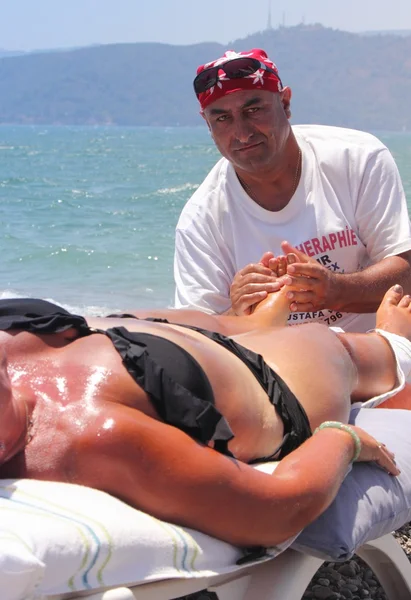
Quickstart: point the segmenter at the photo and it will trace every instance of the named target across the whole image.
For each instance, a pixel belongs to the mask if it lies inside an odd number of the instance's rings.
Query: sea
[[[187,128],[127,127],[22,126],[2,125],[0,129],[0,297],[36,297],[51,300],[77,313],[95,316],[118,310],[125,311],[139,308],[172,306],[174,293],[173,264],[175,227],[182,208],[220,156],[205,126]],[[411,133],[374,132],[390,149],[399,167],[411,214]]]

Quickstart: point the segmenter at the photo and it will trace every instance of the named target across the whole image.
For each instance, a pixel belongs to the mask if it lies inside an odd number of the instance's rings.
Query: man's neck
[[[274,211],[280,211],[289,203],[297,188],[300,180],[302,167],[302,159],[301,150],[296,142],[292,149],[285,155],[283,163],[275,166],[272,170],[254,172],[236,169],[236,173],[241,185],[250,198],[255,202],[267,210]]]

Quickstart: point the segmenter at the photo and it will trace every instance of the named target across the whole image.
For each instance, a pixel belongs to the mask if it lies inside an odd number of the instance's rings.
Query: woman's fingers
[[[384,443],[381,443],[361,428],[354,426],[349,426],[355,430],[359,437],[361,442],[361,451],[357,461],[368,462],[375,462],[388,473],[397,477],[400,473],[400,469],[396,465],[394,453],[389,450]]]

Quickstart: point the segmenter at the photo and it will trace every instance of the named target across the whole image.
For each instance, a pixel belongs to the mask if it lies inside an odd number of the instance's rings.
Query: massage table
[[[215,592],[220,600],[299,600],[314,574],[325,560],[344,561],[356,553],[367,562],[379,580],[390,600],[411,600],[411,566],[403,550],[391,533],[411,520],[411,411],[360,409],[351,419],[393,449],[402,472],[399,477],[391,477],[371,463],[357,463],[347,475],[334,502],[319,518],[296,537],[259,555],[247,555],[240,549],[199,532],[164,522],[131,507],[101,491],[71,484],[31,480],[0,480],[0,600],[64,600],[84,598],[90,600],[167,600],[205,589]],[[270,473],[275,469],[276,463],[255,466]],[[167,481],[164,481],[164,494],[167,494]]]

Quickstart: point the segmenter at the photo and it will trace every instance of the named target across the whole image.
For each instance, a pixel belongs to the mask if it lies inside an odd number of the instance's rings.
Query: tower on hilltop
[[[271,0],[269,0],[268,5],[268,13],[267,24],[267,28],[266,28],[268,31],[273,29],[272,25],[271,10]]]

